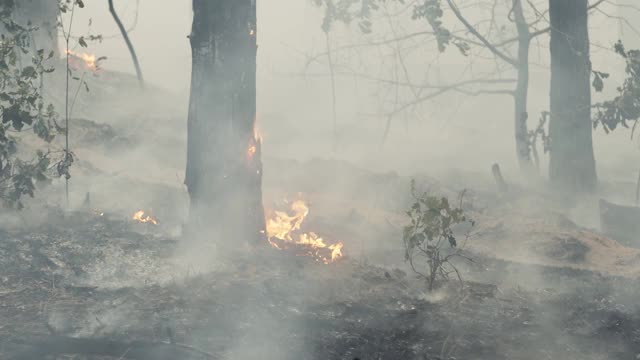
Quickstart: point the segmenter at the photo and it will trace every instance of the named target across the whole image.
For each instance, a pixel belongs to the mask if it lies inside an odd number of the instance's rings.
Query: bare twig
[[[337,116],[337,111],[336,107],[337,105],[336,90],[336,86],[334,70],[334,66],[331,52],[331,48],[329,34],[328,32],[325,32],[325,36],[327,51],[327,56],[329,67],[331,83],[332,99],[332,107],[333,129],[333,152],[337,151],[338,141]]]
[[[455,3],[451,0],[447,0],[447,2],[457,18],[467,29],[470,33],[474,35],[483,45],[495,55],[511,65],[517,68],[518,62],[517,61],[501,51],[493,44],[488,41],[484,36],[480,34],[476,28],[464,17]]]

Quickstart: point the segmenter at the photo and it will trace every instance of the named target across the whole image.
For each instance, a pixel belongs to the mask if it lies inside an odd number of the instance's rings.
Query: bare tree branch
[[[472,80],[467,80],[452,84],[437,87],[439,90],[420,97],[411,102],[407,103],[392,111],[389,115],[394,115],[423,102],[434,98],[447,92],[454,91],[462,92],[466,91],[473,96],[474,91],[466,90],[462,86],[473,84],[484,83],[498,83],[502,81],[497,79],[492,80],[490,79],[474,79]],[[513,90],[478,90],[477,94],[483,93],[492,94],[504,94],[513,95]],[[513,83],[513,80],[509,81]]]
[[[448,5],[454,13],[458,20],[462,22],[469,32],[475,36],[482,44],[494,54],[501,59],[515,67],[517,66],[517,61],[499,50],[496,46],[492,44],[482,35],[478,31],[473,25],[469,23],[467,19],[465,18],[457,7],[453,0],[447,0]]]

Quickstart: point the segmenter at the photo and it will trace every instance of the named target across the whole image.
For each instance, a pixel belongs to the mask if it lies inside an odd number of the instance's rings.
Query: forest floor
[[[50,353],[76,354],[76,359],[198,359],[202,358],[241,359],[634,359],[640,352],[640,314],[637,309],[638,286],[636,279],[607,276],[568,267],[530,266],[476,256],[470,271],[474,278],[498,279],[518,272],[536,277],[548,286],[529,291],[515,286],[496,286],[486,281],[449,284],[435,293],[427,293],[425,284],[401,269],[364,264],[349,258],[327,265],[265,247],[249,250],[218,260],[217,270],[192,274],[176,258],[180,242],[147,229],[147,225],[115,220],[89,212],[66,214],[52,208],[50,216],[59,218],[30,231],[3,231],[0,252],[0,359],[39,359]]]
[[[304,162],[269,157],[265,159],[265,207],[275,209],[283,197],[302,195],[312,208],[304,227],[330,240],[345,242],[344,258],[327,265],[265,246],[251,247],[240,245],[235,253],[220,254],[211,244],[191,243],[179,238],[180,226],[185,216],[185,193],[178,176],[183,167],[184,122],[168,120],[172,115],[141,102],[106,116],[108,107],[77,106],[82,118],[73,121],[74,147],[78,160],[73,169],[73,203],[80,203],[88,191],[92,204],[69,212],[45,203],[61,203],[59,183],[41,192],[47,201],[31,202],[22,214],[0,216],[0,359],[287,359],[603,359],[636,359],[640,354],[640,283],[640,249],[629,248],[571,220],[573,214],[546,194],[516,190],[502,195],[470,174],[438,180],[421,174],[412,177],[427,190],[453,198],[467,188],[464,206],[477,225],[463,231],[470,236],[463,249],[473,262],[459,262],[465,283],[450,282],[430,294],[425,283],[409,270],[403,260],[401,233],[409,200],[409,177],[365,171],[342,161],[318,159]],[[138,209],[152,209],[160,222],[159,226],[131,221],[131,214]],[[100,96],[129,96],[91,85]],[[124,121],[140,113],[146,114],[143,122]],[[474,188],[464,182],[467,178],[474,178]]]

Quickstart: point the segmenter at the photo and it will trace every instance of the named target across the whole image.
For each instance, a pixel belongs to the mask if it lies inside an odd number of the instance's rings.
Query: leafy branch
[[[618,41],[614,47],[616,53],[624,59],[626,64],[625,69],[627,76],[622,85],[616,89],[618,93],[612,100],[605,101],[594,105],[596,112],[593,119],[593,124],[594,128],[601,125],[606,133],[616,129],[619,125],[629,129],[629,124],[632,123],[632,138],[636,126],[640,117],[640,50],[626,50],[622,42]]]

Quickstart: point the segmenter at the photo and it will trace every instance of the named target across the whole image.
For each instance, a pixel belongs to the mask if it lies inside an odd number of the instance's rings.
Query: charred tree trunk
[[[31,47],[33,50],[40,49],[44,49],[46,53],[53,50],[56,57],[59,56],[58,39],[58,14],[59,12],[58,1],[52,0],[13,0],[14,5],[13,20],[24,27],[30,24],[38,28],[38,30],[33,32],[31,37],[32,41]]]
[[[550,44],[551,64],[550,117],[549,132],[551,141],[550,156],[550,179],[556,188],[580,192],[595,190],[597,183],[592,137],[590,76],[591,70],[588,29],[588,0],[549,0],[549,12],[551,25]]]
[[[239,240],[259,241],[264,239],[264,216],[261,187],[262,182],[261,141],[255,133],[256,97],[256,62],[257,48],[256,5],[255,0],[193,0],[194,19],[190,39],[192,50],[192,76],[188,123],[188,155],[185,182],[191,199],[189,223],[187,229],[190,234],[214,239],[220,244],[237,244]]]

